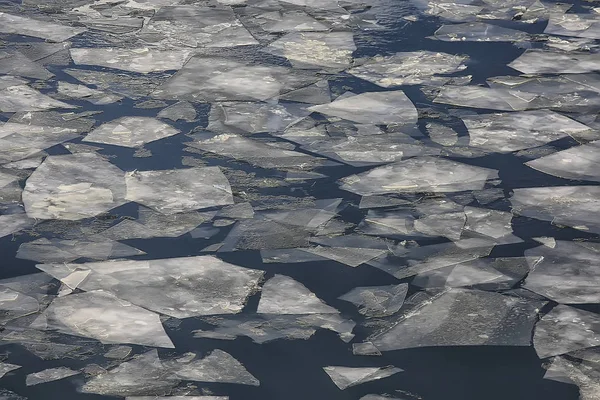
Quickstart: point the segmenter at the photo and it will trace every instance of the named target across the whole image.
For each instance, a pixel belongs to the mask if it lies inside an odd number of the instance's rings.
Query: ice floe
[[[63,379],[76,375],[81,373],[78,371],[72,370],[66,367],[59,367],[48,369],[27,375],[26,380],[26,385],[31,386],[45,383]]]
[[[144,73],[181,69],[186,62],[190,58],[191,51],[187,50],[156,50],[148,48],[129,49],[111,48],[71,48],[70,53],[73,60],[77,65],[95,65],[133,72]]]
[[[332,380],[335,385],[341,390],[368,382],[380,379],[383,379],[403,371],[402,369],[391,366],[385,367],[354,367],[332,366],[322,367]]]
[[[376,287],[358,287],[338,298],[351,302],[357,306],[361,314],[372,317],[387,316],[391,315],[399,311],[402,306],[408,290],[408,284],[395,285]]]
[[[336,309],[326,304],[302,284],[289,277],[282,275],[276,275],[264,284],[260,300],[258,306],[257,312],[267,314],[318,314],[339,313]]]
[[[153,118],[147,117],[125,117],[103,124],[89,133],[83,141],[87,142],[108,144],[129,147],[138,147],[148,143],[178,134],[178,130],[165,123]]]
[[[55,42],[62,42],[72,37],[80,34],[86,31],[86,28],[68,26],[30,18],[0,12],[0,33],[16,34],[40,38]]]

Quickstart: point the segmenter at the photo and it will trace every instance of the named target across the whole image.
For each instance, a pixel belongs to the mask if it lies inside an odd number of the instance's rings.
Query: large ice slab
[[[74,106],[64,102],[56,100],[26,85],[16,85],[5,87],[0,86],[0,112],[41,111],[57,108],[74,108]]]
[[[8,363],[0,362],[0,378],[1,378],[5,375],[11,371],[21,368],[21,366],[13,364]]]
[[[519,57],[509,64],[508,66],[526,74],[531,74],[586,73],[600,70],[599,61],[600,63],[600,54],[594,53],[571,53],[551,51],[547,51],[535,49],[529,49]]]
[[[536,351],[539,357],[542,358],[559,355],[596,346],[600,346],[600,316],[594,313],[563,305],[559,305],[542,317],[535,327],[533,342]]]
[[[0,33],[16,34],[35,37],[55,42],[61,42],[86,31],[87,29],[79,27],[74,27],[28,18],[23,16],[11,15],[0,11]]]
[[[404,370],[392,366],[384,367],[355,367],[333,366],[327,366],[322,368],[329,376],[337,387],[342,390],[354,386],[368,382],[381,379],[386,378]]]
[[[232,192],[228,180],[218,167],[198,167],[194,168],[154,171],[136,171],[126,174],[126,180],[127,190],[126,199],[146,206],[166,215],[223,205],[233,204]]]
[[[417,111],[413,104],[403,91],[387,91],[383,92],[370,92],[338,99],[328,104],[312,106],[308,110],[331,116],[337,117],[364,124],[384,125],[389,124],[415,124],[418,118]]]
[[[562,15],[554,15],[550,18],[546,27],[543,33],[555,35],[575,37],[595,39],[600,39],[600,20],[596,13],[584,14],[566,13]]]
[[[83,240],[68,240],[48,239],[43,238],[30,242],[24,243],[19,247],[16,258],[32,260],[45,263],[52,262],[71,262],[79,258],[87,258],[97,260],[105,260],[111,258],[122,258],[146,254],[145,252],[125,244],[109,240],[95,240],[91,241]]]
[[[392,193],[438,192],[436,193],[455,192],[469,190],[481,190],[489,179],[497,178],[497,171],[490,169],[468,165],[442,158],[426,157],[417,157],[380,167],[362,173],[346,177],[341,180],[341,189],[365,196]]]
[[[276,275],[264,284],[260,300],[258,306],[257,312],[267,314],[316,314],[339,313],[336,309],[328,305],[319,298],[305,286],[291,278],[284,275]]]
[[[70,53],[73,60],[77,65],[93,65],[146,74],[146,73],[171,70],[180,70],[190,57],[191,50],[157,50],[146,48],[131,49],[115,48],[71,48]]]
[[[405,314],[388,330],[374,336],[369,340],[381,351],[387,351],[418,347],[441,346],[477,346],[481,345],[510,346],[530,346],[531,332],[537,318],[537,313],[543,302],[508,296],[497,293],[463,289],[450,289],[431,297],[424,296],[413,311]]]
[[[553,358],[544,376],[544,379],[577,385],[579,389],[579,399],[584,400],[598,400],[600,391],[600,368],[596,354],[593,350],[588,350],[567,355],[570,357],[561,356]]]
[[[73,294],[56,298],[44,312],[31,324],[32,328],[43,330],[52,330],[71,335],[96,339],[104,343],[126,343],[150,346],[171,348],[175,347],[166,333],[157,314],[118,298],[112,294],[104,291],[93,291],[79,294]]]
[[[41,219],[59,219],[76,220],[93,217],[125,203],[126,190],[124,172],[95,153],[80,153],[71,155],[49,156],[44,161],[27,180],[23,194],[23,200],[28,216]]]
[[[256,290],[264,272],[245,268],[224,262],[212,256],[191,257],[136,261],[132,260],[97,262],[78,264],[44,264],[36,266],[41,270],[55,277],[71,287],[89,291],[101,289],[113,293],[122,299],[148,309],[178,318],[185,318],[202,315],[225,314],[233,314],[241,311],[248,297]]]
[[[578,180],[596,181],[600,181],[600,172],[597,170],[600,162],[600,141],[595,141],[583,145],[574,147],[527,162],[526,165],[547,174],[563,178]]]
[[[103,124],[88,134],[83,140],[84,142],[101,143],[127,147],[138,147],[151,142],[178,134],[178,130],[169,125],[154,118],[146,117],[123,117],[116,120]]]
[[[416,85],[420,84],[435,85],[442,85],[453,79],[444,75],[458,72],[468,68],[465,64],[469,56],[456,55],[440,52],[422,51],[403,52],[388,56],[375,57],[360,66],[350,69],[348,73],[386,88],[403,85]]]

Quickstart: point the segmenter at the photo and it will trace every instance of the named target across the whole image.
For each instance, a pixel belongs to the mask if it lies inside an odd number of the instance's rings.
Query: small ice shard
[[[157,50],[146,48],[131,49],[113,48],[70,48],[70,54],[75,64],[80,65],[92,65],[105,67],[146,74],[151,72],[155,72],[181,69],[191,55],[191,50]]]
[[[293,70],[282,66],[252,64],[221,57],[195,56],[188,61],[179,72],[156,89],[152,94],[154,98],[184,100],[199,102],[238,101],[265,101],[316,82],[319,78],[307,72]]]
[[[136,32],[141,29],[144,23],[144,18],[140,17],[118,16],[112,16],[108,18],[92,18],[80,17],[78,22],[93,30],[107,32],[112,34],[119,35]]]
[[[594,249],[586,248],[583,243],[563,241],[556,241],[556,246],[553,248],[542,246],[528,250],[524,253],[536,261],[531,263],[531,271],[527,277],[523,287],[559,303],[566,304],[600,303],[600,292],[598,288],[600,284],[600,272],[597,268],[600,257],[600,253]]]
[[[597,361],[593,362],[583,359],[579,359],[579,356],[583,354],[578,352],[577,356],[569,354],[569,358],[563,356],[555,357],[552,361],[545,374],[544,379],[552,380],[564,383],[573,384],[579,386],[579,400],[598,400],[600,391],[600,367]]]
[[[468,165],[442,158],[426,157],[416,157],[366,171],[359,174],[346,177],[341,180],[341,189],[365,196],[392,193],[434,192],[441,193],[483,189],[487,181],[498,177],[496,170]]]
[[[370,342],[364,342],[360,343],[353,343],[353,354],[355,355],[376,356],[380,356],[383,354]]]
[[[552,74],[563,73],[568,74],[585,73],[599,71],[600,54],[594,53],[586,53],[582,52],[578,53],[570,53],[551,51],[547,51],[536,49],[529,49],[524,53],[508,65],[510,67],[525,74]]]
[[[499,152],[510,152],[539,146],[567,137],[572,134],[588,132],[590,128],[574,120],[548,110],[517,112],[493,114],[481,114],[464,117],[462,119],[469,132],[470,145],[492,151]]]
[[[295,263],[314,262],[328,260],[325,257],[310,253],[301,248],[297,249],[289,248],[291,249],[261,249],[260,252],[263,263]]]
[[[529,37],[528,33],[495,25],[477,22],[467,23],[446,25],[442,25],[434,34],[436,39],[449,42],[459,41],[463,42],[467,41],[486,42],[511,42],[526,41]]]
[[[40,310],[40,305],[35,298],[3,286],[0,286],[0,326],[4,325],[11,320],[36,313]]]
[[[359,209],[364,209],[381,208],[399,206],[410,204],[409,201],[391,196],[386,196],[372,195],[362,196],[359,205]]]
[[[235,225],[226,238],[220,251],[249,250],[285,249],[308,246],[309,242],[310,231],[301,227],[287,225],[257,217],[250,219],[240,221]]]
[[[594,186],[564,186],[560,187],[545,187],[519,188],[513,189],[513,194],[510,199],[514,213],[527,217],[549,221],[556,225],[563,225],[572,227],[580,230],[600,233],[600,187]]]
[[[531,332],[537,318],[537,312],[544,302],[506,296],[498,293],[461,289],[448,289],[440,294],[424,298],[413,311],[402,315],[389,329],[370,338],[371,342],[382,352],[417,347],[444,346],[478,346],[482,345],[509,346],[530,346]]]
[[[539,96],[538,94],[506,89],[490,88],[479,86],[443,86],[433,101],[435,103],[441,103],[464,107],[505,111],[520,111],[530,109],[543,108],[549,106],[546,104],[541,104],[536,102]]]
[[[4,389],[0,389],[0,400],[28,400],[27,398],[20,396],[17,394],[9,390]]]
[[[133,99],[138,99],[147,96],[159,85],[166,80],[166,76],[155,76],[151,77],[143,75],[121,71],[107,72],[109,71],[93,71],[78,69],[65,69],[62,71],[87,85],[95,85],[97,89],[107,91]]]
[[[126,199],[146,206],[167,215],[234,203],[231,188],[227,179],[218,167],[198,167],[182,169],[153,171],[135,171],[125,175],[127,190]]]
[[[24,229],[32,227],[35,221],[31,219],[25,214],[21,213],[22,214],[10,214],[0,215],[0,238],[11,234],[16,233]]]
[[[322,367],[332,380],[335,385],[341,390],[368,382],[381,379],[386,378],[404,370],[392,366],[382,367],[354,367],[332,366]]]
[[[555,248],[557,244],[555,238],[551,237],[534,237],[532,239],[539,243],[540,243],[545,246],[551,248]]]
[[[49,111],[30,112],[18,112],[12,115],[8,122],[11,129],[15,129],[20,124],[23,130],[33,130],[30,140],[39,135],[46,130],[57,133],[61,132],[66,133],[70,131],[74,133],[83,133],[87,132],[92,128],[96,121],[88,117],[102,112],[98,111],[71,112]],[[78,137],[73,134],[72,138]]]
[[[600,346],[600,315],[564,305],[558,305],[547,314],[542,317],[535,327],[533,342],[537,355],[541,358],[545,358],[572,352],[593,347]]]
[[[339,313],[336,309],[328,305],[319,298],[305,286],[291,278],[284,275],[276,275],[264,284],[260,300],[258,306],[257,312],[263,314],[316,314]]]
[[[55,42],[62,42],[72,37],[81,34],[88,29],[77,27],[78,28],[25,17],[0,12],[0,33],[15,34],[40,38]]]
[[[104,354],[104,357],[110,359],[123,359],[130,355],[131,351],[132,353],[132,348],[129,346],[114,346],[116,347],[112,347],[109,351]]]
[[[228,206],[223,207],[217,214],[218,218],[219,217],[238,219],[248,219],[253,218],[254,214],[254,210],[250,202],[245,202],[243,203],[239,203]]]
[[[466,56],[454,55],[440,52],[422,51],[397,53],[391,56],[375,57],[362,65],[351,69],[347,72],[353,75],[386,88],[403,85],[435,84],[440,86],[453,79],[439,74],[450,74],[466,69],[465,61],[469,58]]]
[[[0,362],[0,378],[1,378],[5,375],[11,371],[21,368],[21,366],[13,364],[8,363]],[[0,395],[2,394],[1,392]]]
[[[467,218],[464,228],[465,232],[475,233],[498,240],[500,242],[519,242],[522,240],[511,234],[513,231],[511,223],[513,215],[509,212],[467,206],[464,210]]]
[[[426,124],[426,128],[430,139],[434,142],[443,146],[453,146],[457,144],[460,140],[457,132],[452,128],[448,126],[433,122]]]
[[[203,318],[203,321],[210,325],[211,329],[194,331],[194,337],[232,340],[239,336],[247,336],[257,343],[264,343],[279,339],[292,340],[308,340],[319,329],[325,329],[337,332],[344,343],[349,341],[353,338],[352,331],[356,325],[353,321],[342,318],[339,314],[305,314],[301,315],[281,314],[239,314],[234,316]]]
[[[247,138],[234,134],[221,134],[208,139],[198,139],[197,141],[186,143],[192,147],[250,163],[263,168],[307,168],[321,165],[325,160],[311,155],[295,151],[279,149],[260,141]]]
[[[44,370],[36,373],[28,374],[26,378],[26,385],[31,386],[41,384],[58,380],[64,379],[68,377],[80,374],[80,371],[71,370],[70,368],[66,367],[58,367]]]
[[[232,314],[240,312],[249,296],[258,289],[258,285],[263,276],[263,271],[248,269],[224,262],[212,256],[190,257],[135,261],[131,260],[120,260],[74,264],[39,264],[38,268],[67,284],[75,278],[79,289],[87,291],[101,290],[112,293],[122,299],[144,308],[177,318],[187,318],[201,315]]]
[[[124,97],[114,94],[105,92],[95,89],[90,88],[84,85],[72,84],[67,82],[59,81],[58,86],[58,93],[61,95],[77,99],[82,99],[96,105],[104,105],[114,103],[122,99]]]
[[[600,182],[600,174],[598,171],[598,166],[600,162],[600,156],[598,152],[600,149],[600,141],[595,141],[583,145],[577,146],[548,155],[525,163],[528,166],[546,174],[568,179],[593,181]]]
[[[164,46],[176,48],[189,47],[197,47],[220,48],[252,45],[259,44],[237,18],[231,7],[223,6],[209,7],[193,4],[195,5],[169,5],[159,8],[154,15],[146,24],[139,35],[147,42],[159,43]]]
[[[192,104],[186,101],[181,101],[176,103],[165,108],[158,113],[157,117],[171,120],[175,122],[181,120],[188,122],[192,122],[196,120],[197,116],[196,110]]]
[[[394,397],[379,395],[373,394],[369,394],[360,398],[359,400],[402,400],[399,398]]]
[[[251,374],[247,370],[239,361],[226,352],[216,349],[204,358],[189,361],[181,359],[170,362],[167,365],[172,368],[176,376],[184,380],[203,382],[230,383],[256,386],[260,385],[259,381]]]
[[[287,58],[295,68],[320,68],[340,70],[349,67],[352,60],[352,53],[357,49],[353,39],[353,32],[348,32],[339,31],[337,32],[292,32],[271,43],[264,51]]]
[[[95,153],[81,153],[70,155],[48,156],[27,180],[23,193],[23,200],[27,214],[30,218],[78,220],[95,216],[126,203],[125,197],[126,191],[124,172]]]
[[[149,395],[155,398],[155,396],[167,393],[172,388],[178,385],[181,380],[175,376],[172,370],[163,365],[156,350],[152,350],[135,357],[129,361],[125,362],[103,374],[98,375],[87,381],[80,390],[84,393],[91,393],[100,395],[115,396],[119,397],[128,396],[140,396]]]
[[[356,267],[369,261],[377,257],[379,257],[387,253],[387,250],[379,249],[344,247],[334,247],[319,246],[302,249],[303,251],[326,258],[333,260],[340,263],[345,264],[351,267]]]
[[[26,85],[17,85],[6,87],[0,89],[0,112],[41,111],[56,108],[74,108],[74,106],[54,99]]]
[[[294,11],[274,12],[267,12],[256,17],[257,22],[263,30],[274,33],[297,32],[309,32],[328,31],[330,28],[326,25],[320,22],[303,11],[295,10]]]
[[[597,15],[592,13],[586,14],[565,13],[561,15],[553,15],[549,20],[544,32],[546,34],[595,39],[600,39],[600,20]]]
[[[331,94],[328,80],[322,80],[315,83],[305,86],[298,89],[292,90],[280,96],[279,95],[279,100],[283,100],[293,102],[312,104],[322,104],[331,102]]]
[[[357,305],[361,314],[371,317],[379,317],[392,315],[400,310],[408,291],[408,284],[405,283],[397,285],[364,287],[358,287],[338,298],[347,301]]]
[[[27,259],[45,263],[52,262],[71,262],[80,258],[86,258],[98,260],[105,260],[111,258],[122,258],[146,254],[145,252],[125,244],[114,241],[106,240],[99,241],[97,240],[90,241],[84,240],[66,240],[52,239],[50,240],[42,238],[31,242],[21,244],[18,250],[16,257],[20,259]]]
[[[84,142],[101,143],[127,147],[139,147],[147,143],[175,135],[180,132],[171,126],[154,118],[146,117],[123,117],[101,125],[88,134],[83,140]]]
[[[57,297],[50,305],[30,326],[35,329],[46,330],[52,330],[71,335],[96,339],[104,343],[127,343],[158,347],[175,348],[165,331],[157,314],[120,299],[112,294],[102,291],[93,291],[79,294],[73,294],[62,297]]]
[[[418,117],[416,108],[403,91],[386,91],[384,92],[369,92],[339,99],[337,99],[331,103],[309,107],[309,111],[318,112],[329,116],[333,116],[364,124],[384,125],[389,124],[396,124],[407,125],[416,123]]]

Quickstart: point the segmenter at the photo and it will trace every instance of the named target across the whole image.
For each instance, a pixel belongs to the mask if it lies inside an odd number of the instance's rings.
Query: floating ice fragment
[[[124,175],[123,171],[111,164],[95,153],[81,153],[71,155],[49,156],[45,160],[27,180],[23,194],[23,200],[27,214],[30,218],[76,220],[92,217],[126,203],[125,197],[126,191]]]
[[[577,356],[569,354],[569,358],[563,356],[555,357],[552,361],[545,374],[544,379],[577,385],[579,388],[579,400],[598,400],[600,391],[600,368],[597,361],[591,362],[585,359],[580,359],[580,356],[587,356],[585,352],[577,352]]]
[[[441,346],[477,346],[481,345],[510,346],[530,346],[531,332],[536,321],[538,309],[542,306],[543,302],[507,296],[498,293],[460,289],[449,289],[439,294],[422,300],[414,311],[406,313],[388,330],[374,336],[369,340],[381,351],[387,351],[418,347]]]
[[[305,286],[291,278],[284,275],[276,275],[264,284],[260,300],[258,306],[257,312],[263,314],[316,314],[339,313],[336,309],[326,304]]]
[[[124,400],[227,400],[230,398],[226,396],[129,396]]]
[[[74,371],[67,367],[58,367],[44,370],[36,373],[28,374],[26,378],[26,385],[31,386],[41,384],[58,380],[64,379],[68,377],[80,374],[80,371]]]
[[[71,48],[70,53],[76,65],[93,65],[106,67],[145,74],[153,72],[181,69],[191,55],[191,50],[157,50],[146,48],[131,49],[113,48]]]
[[[408,290],[408,284],[404,283],[397,285],[366,287],[358,287],[339,297],[339,299],[351,302],[359,307],[359,312],[364,315],[374,317],[389,316],[399,311],[402,306]]]
[[[322,367],[339,389],[343,390],[349,387],[359,385],[364,383],[389,377],[404,370],[392,366],[382,367],[354,367],[332,366]]]
[[[469,58],[467,56],[455,55],[440,52],[422,51],[397,53],[391,56],[381,57],[375,57],[362,65],[351,69],[347,72],[353,75],[386,88],[403,85],[416,85],[420,84],[437,85],[442,85],[451,80],[452,78],[439,75],[454,73],[466,69],[465,61]]]
[[[278,33],[291,32],[310,32],[327,31],[331,28],[315,19],[303,11],[293,10],[294,11],[274,12],[267,12],[256,16],[256,23],[258,23],[262,29],[268,32]]]
[[[0,54],[0,73],[3,74],[13,75],[42,80],[45,80],[50,78],[54,75],[37,63],[34,62],[19,52],[17,51],[2,51]]]
[[[206,357],[189,361],[182,359],[177,359],[166,364],[172,368],[176,376],[184,380],[203,382],[230,383],[256,386],[260,385],[259,381],[251,374],[250,374],[242,364],[228,353],[218,349],[213,351]]]
[[[600,346],[600,316],[594,313],[563,305],[558,305],[547,314],[542,317],[536,325],[533,340],[534,347],[538,356],[542,358],[564,354],[574,351],[593,347]]]
[[[335,100],[331,103],[309,107],[309,111],[318,112],[327,115],[337,117],[364,124],[384,125],[389,124],[394,124],[407,125],[416,123],[418,118],[417,111],[413,104],[403,91],[386,91],[384,92],[370,92]]]
[[[444,25],[437,30],[434,35],[438,40],[449,41],[465,41],[488,42],[504,42],[523,41],[528,39],[529,35],[525,32],[484,23],[476,22],[470,23]]]
[[[597,15],[591,14],[581,14],[567,13],[560,15],[555,15],[551,16],[545,29],[544,33],[553,35],[577,37],[595,39],[600,39],[600,20]]]
[[[75,108],[74,106],[54,99],[41,93],[40,92],[25,85],[17,85],[15,86],[11,86],[0,89],[0,111],[3,112],[40,111],[56,108]]]
[[[353,343],[353,354],[355,355],[376,356],[380,356],[383,354],[370,342],[365,342],[361,343]]]
[[[533,49],[529,49],[524,53],[508,65],[508,66],[526,74],[540,74],[544,73],[549,74],[565,73],[569,74],[578,73],[586,73],[600,70],[600,54],[594,53],[570,53]]]
[[[122,97],[115,94],[107,93],[96,89],[92,89],[84,85],[72,84],[67,82],[59,81],[58,86],[58,93],[65,96],[78,99],[82,99],[96,105],[104,105],[116,102],[122,99]]]
[[[82,82],[88,85],[94,85],[101,90],[105,90],[134,99],[138,99],[148,95],[159,85],[166,80],[166,75],[148,77],[148,76],[131,73],[127,73],[123,71],[108,72],[102,71],[93,71],[77,69],[65,69],[64,72]]]
[[[7,214],[3,215],[0,215],[0,238],[11,234],[16,233],[24,229],[30,228],[34,224],[34,220],[29,218],[26,214]]]
[[[557,241],[554,248],[543,246],[528,250],[524,253],[537,262],[531,262],[531,271],[527,277],[523,287],[534,292],[560,303],[567,304],[600,303],[600,271],[596,270],[600,258],[600,253],[592,249],[588,249],[578,242]]]
[[[487,180],[497,178],[497,171],[490,169],[468,165],[442,158],[426,157],[417,157],[376,168],[363,173],[346,177],[341,180],[341,189],[365,196],[393,193],[436,192],[440,193],[447,192],[455,192],[469,190],[480,190],[484,187]]]
[[[0,363],[0,378],[1,378],[5,375],[11,371],[21,368],[22,367],[18,365],[1,362]],[[2,395],[1,391],[0,394],[1,395]]]
[[[25,316],[33,314],[40,310],[40,306],[37,300],[32,297],[6,287],[0,285],[0,326],[4,325],[9,321]]]
[[[103,124],[91,132],[85,137],[84,142],[101,143],[127,147],[139,147],[147,143],[175,135],[180,132],[169,125],[154,118],[146,117],[123,117],[116,120]]]
[[[165,108],[158,113],[157,117],[162,118],[169,119],[175,122],[179,120],[183,120],[187,122],[192,122],[196,120],[197,114],[196,110],[192,104],[186,101],[181,101]]]
[[[111,348],[108,352],[104,354],[104,357],[110,359],[123,359],[127,357],[132,352],[132,348],[129,346],[116,346]]]
[[[55,42],[61,42],[88,30],[84,28],[77,28],[53,23],[0,12],[0,33],[16,34],[41,38]]]
[[[157,314],[120,299],[107,292],[101,291],[94,291],[86,293],[74,294],[56,298],[50,305],[30,326],[35,329],[48,330],[55,330],[62,333],[96,339],[104,343],[128,343],[149,346],[172,348],[174,347],[163,327]]]
[[[99,241],[73,240],[39,239],[32,242],[24,243],[19,247],[16,257],[20,259],[27,259],[45,263],[50,262],[71,262],[80,258],[86,258],[99,260],[103,260],[111,258],[121,258],[147,254],[140,250],[122,243],[107,240]]]
[[[505,111],[520,111],[528,109],[545,108],[548,104],[536,102],[539,98],[539,94],[505,89],[489,88],[478,86],[443,86],[433,102],[447,104],[464,107]]]
[[[596,141],[583,145],[574,147],[527,162],[526,165],[547,174],[564,178],[577,180],[600,181],[600,174],[598,171],[598,165],[600,162],[600,155],[598,152],[600,149],[600,141]]]
[[[127,260],[119,260],[78,264],[41,264],[36,267],[66,283],[75,275],[79,276],[83,273],[88,273],[80,277],[76,287],[86,291],[101,290],[113,293],[122,299],[156,312],[179,318],[185,318],[202,315],[223,314],[233,314],[241,311],[248,297],[256,290],[264,272],[245,268],[224,262],[212,256],[190,257],[139,261]]]
[[[233,204],[233,200],[231,188],[227,179],[218,167],[198,167],[194,168],[156,171],[135,171],[126,175],[127,194],[126,199],[146,206],[166,215],[222,205]]]
[[[317,255],[321,257],[327,258],[352,267],[356,267],[369,261],[377,257],[379,257],[387,253],[388,250],[363,248],[339,247],[332,247],[318,246],[303,249],[303,251]]]

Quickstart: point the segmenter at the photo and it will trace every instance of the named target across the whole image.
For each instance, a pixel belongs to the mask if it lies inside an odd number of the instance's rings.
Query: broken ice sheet
[[[114,103],[122,99],[122,96],[105,92],[82,85],[67,83],[69,82],[59,81],[58,86],[58,94],[71,98],[86,100],[95,105],[104,105]]]
[[[46,330],[52,330],[71,335],[96,339],[104,343],[127,343],[159,347],[174,348],[173,344],[162,326],[159,315],[120,299],[110,293],[101,290],[58,297],[49,306],[30,326],[35,329]]]
[[[146,74],[151,72],[155,72],[181,69],[191,55],[191,50],[157,50],[146,48],[129,49],[115,48],[70,48],[70,54],[75,64],[80,65],[93,65]]]
[[[118,260],[77,264],[41,264],[36,267],[72,287],[87,291],[100,290],[113,293],[121,299],[157,312],[178,318],[186,318],[201,315],[224,314],[232,314],[240,312],[249,296],[256,290],[264,272],[245,268],[224,262],[212,256],[190,257],[138,261],[128,260],[122,261]]]
[[[392,124],[406,125],[416,123],[418,116],[416,108],[403,91],[386,91],[384,92],[369,92],[337,99],[331,103],[309,107],[310,111],[345,119],[363,124],[383,125]]]
[[[597,362],[591,362],[579,359],[580,352],[577,356],[571,357],[558,356],[553,359],[544,376],[544,379],[552,380],[565,383],[577,385],[579,389],[579,399],[584,400],[598,400],[598,393],[600,393],[600,367]]]
[[[451,80],[452,78],[441,75],[454,73],[466,69],[465,63],[469,56],[455,55],[440,52],[422,51],[409,52],[397,53],[391,56],[377,56],[360,66],[350,69],[349,73],[355,76],[386,88],[403,85],[416,85],[420,84],[437,85],[442,85]]]
[[[166,215],[223,205],[234,204],[231,188],[227,179],[218,167],[197,167],[183,169],[152,171],[136,171],[126,174],[126,180],[127,190],[126,199],[146,206]]]
[[[400,316],[388,330],[374,335],[369,339],[381,352],[418,347],[443,346],[478,346],[482,345],[503,346],[530,346],[532,328],[536,322],[538,310],[544,303],[539,301],[507,296],[498,293],[461,289],[448,289],[440,294],[429,296],[418,295],[417,309]]]
[[[303,251],[347,265],[351,267],[356,267],[373,259],[381,256],[387,253],[387,250],[379,249],[344,247],[334,247],[319,246],[315,247],[311,247],[303,249]]]
[[[542,317],[535,327],[533,342],[536,353],[541,358],[549,357],[598,346],[600,346],[600,315],[564,305],[558,305],[547,314]]]
[[[18,124],[36,126],[45,128],[38,128],[44,130],[50,128],[56,128],[56,132],[68,132],[68,130],[79,133],[87,132],[92,128],[95,123],[94,119],[88,117],[102,112],[98,111],[90,111],[77,113],[73,112],[43,111],[41,112],[17,112],[12,115],[8,122]],[[35,136],[39,136],[39,133],[35,133]]]
[[[146,253],[140,250],[122,243],[107,240],[103,241],[69,240],[47,239],[43,238],[30,242],[21,244],[17,253],[16,257],[20,259],[27,259],[45,263],[50,262],[71,262],[80,258],[85,258],[99,260],[105,260],[111,258],[120,258],[129,257],[146,254]]]
[[[8,363],[0,362],[0,378],[1,378],[5,375],[11,371],[21,368],[21,366],[13,364]]]
[[[312,73],[295,70],[281,66],[252,64],[221,57],[195,56],[188,61],[174,76],[161,85],[152,93],[152,97],[164,99],[186,100],[198,102],[233,101],[265,101],[316,82],[320,79]]]
[[[399,311],[402,306],[408,290],[408,284],[405,283],[397,285],[364,287],[358,287],[339,297],[339,299],[351,302],[358,307],[361,314],[371,317],[389,316]]]
[[[292,340],[308,340],[319,329],[326,329],[338,333],[341,339],[346,342],[352,339],[352,331],[355,325],[353,321],[345,319],[338,314],[304,314],[300,315],[284,314],[241,314],[233,316],[202,318],[211,327],[207,329],[194,331],[194,337],[232,340],[239,336],[247,336],[257,343],[264,343],[279,339]]]
[[[593,13],[587,14],[581,14],[568,13],[560,15],[552,15],[544,31],[545,34],[549,34],[563,36],[568,36],[584,38],[600,39],[600,19],[597,14]]]
[[[121,397],[126,396],[139,396],[150,395],[153,399],[157,396],[164,395],[168,393],[170,389],[178,385],[181,380],[175,376],[172,370],[163,365],[156,350],[152,350],[135,357],[131,360],[123,363],[103,374],[97,375],[86,382],[81,388],[81,392]]]
[[[86,31],[88,29],[77,27],[72,27],[65,25],[57,24],[49,22],[0,12],[0,33],[15,34],[36,37],[55,42],[61,42]]]
[[[600,258],[600,253],[592,248],[586,248],[582,243],[563,241],[557,241],[554,248],[542,246],[527,250],[525,254],[530,257],[531,271],[527,277],[523,286],[527,289],[560,303],[567,304],[600,303],[600,293],[597,289],[600,284],[600,272],[596,267]]]
[[[259,44],[236,17],[231,7],[224,6],[206,7],[195,5],[176,5],[161,7],[147,23],[140,33],[140,37],[145,41],[172,48],[191,47],[203,47],[216,48],[242,46]]]
[[[246,369],[240,362],[228,353],[222,350],[216,349],[203,358],[196,358],[194,353],[187,354],[180,358],[164,363],[169,368],[171,368],[176,376],[184,380],[203,382],[230,383],[254,386],[260,386],[259,381],[250,373]],[[188,356],[195,358],[188,360]]]
[[[54,99],[26,85],[14,85],[16,86],[3,87],[5,88],[0,87],[0,112],[41,111],[56,108],[65,108],[69,109],[75,107],[71,105]]]
[[[479,86],[443,86],[433,101],[435,103],[440,103],[464,107],[505,111],[518,111],[549,107],[548,103],[537,101],[540,97],[538,94],[506,89],[490,88]]]
[[[579,73],[586,73],[600,70],[599,61],[600,63],[600,54],[594,53],[569,53],[553,51],[547,51],[535,49],[529,49],[507,66],[526,74],[553,74],[564,73],[568,74]]]
[[[74,371],[69,368],[65,367],[57,367],[26,375],[26,385],[31,386],[41,384],[58,380],[64,379],[68,377],[80,374],[80,371]]]
[[[600,195],[600,187],[594,186],[564,186],[560,187],[545,187],[519,188],[513,189],[513,194],[510,199],[514,213],[522,216],[549,221],[556,225],[563,225],[585,231],[600,233],[600,203],[598,199]]]
[[[574,120],[548,110],[529,111],[506,113],[483,114],[461,117],[469,132],[470,145],[492,151],[499,152],[510,152],[539,146],[573,135],[581,134],[589,132],[590,128]]]
[[[168,119],[175,122],[179,120],[183,120],[187,122],[192,122],[196,120],[197,116],[196,110],[192,104],[186,101],[180,101],[165,108],[160,111],[157,116],[159,118]]]
[[[483,189],[487,181],[498,177],[496,170],[473,166],[452,161],[448,159],[431,157],[416,157],[366,171],[356,175],[352,175],[341,179],[341,189],[365,196],[394,193],[436,192],[441,193]]]
[[[262,141],[246,138],[242,136],[234,134],[220,134],[210,138],[206,138],[202,136],[194,136],[195,141],[187,143],[189,146],[228,157],[247,162],[262,168],[281,168],[306,169],[322,165],[326,160],[311,155],[290,150],[283,150],[279,148],[271,146]]]
[[[34,62],[19,52],[17,51],[0,51],[0,73],[4,74],[13,75],[36,79],[43,80],[51,78],[54,75],[37,63]]]
[[[0,286],[0,326],[6,325],[7,322],[18,318],[36,313],[40,310],[40,304],[36,299],[32,297],[6,287]]]
[[[600,174],[598,171],[598,165],[600,162],[600,156],[598,152],[600,149],[600,141],[595,141],[579,146],[577,146],[548,155],[525,163],[527,166],[547,174],[563,178],[577,180],[600,181]]]
[[[343,390],[349,387],[359,385],[364,383],[389,377],[404,370],[392,366],[382,367],[355,367],[333,366],[327,366],[322,368],[329,376],[333,382],[339,389]]]
[[[83,140],[84,142],[101,143],[127,147],[139,147],[145,144],[178,134],[180,132],[171,126],[154,118],[148,117],[123,117],[101,125],[89,133]]]
[[[318,314],[339,313],[336,309],[326,304],[305,286],[291,278],[284,275],[276,275],[263,285],[261,297],[258,306],[257,312],[261,314]]]
[[[327,31],[331,28],[324,23],[319,21],[302,11],[298,10],[291,10],[282,12],[276,11],[270,12],[266,12],[256,15],[254,22],[260,25],[262,29],[268,32],[278,33],[291,32],[310,32]]]
[[[444,41],[465,41],[488,42],[511,42],[524,41],[528,39],[530,35],[525,32],[494,25],[478,22],[470,23],[443,25],[434,34],[436,39]]]
[[[32,218],[78,220],[95,216],[126,203],[125,197],[126,191],[124,172],[95,153],[80,153],[71,155],[49,156],[44,161],[27,180],[23,194],[23,200],[27,214]]]
[[[11,234],[16,233],[24,229],[32,227],[35,221],[32,219],[28,218],[26,214],[20,213],[15,214],[8,214],[0,215],[0,238]]]
[[[352,32],[337,32],[292,32],[271,43],[264,51],[287,58],[295,68],[321,68],[339,70],[349,67],[352,60],[352,54],[356,49]]]

